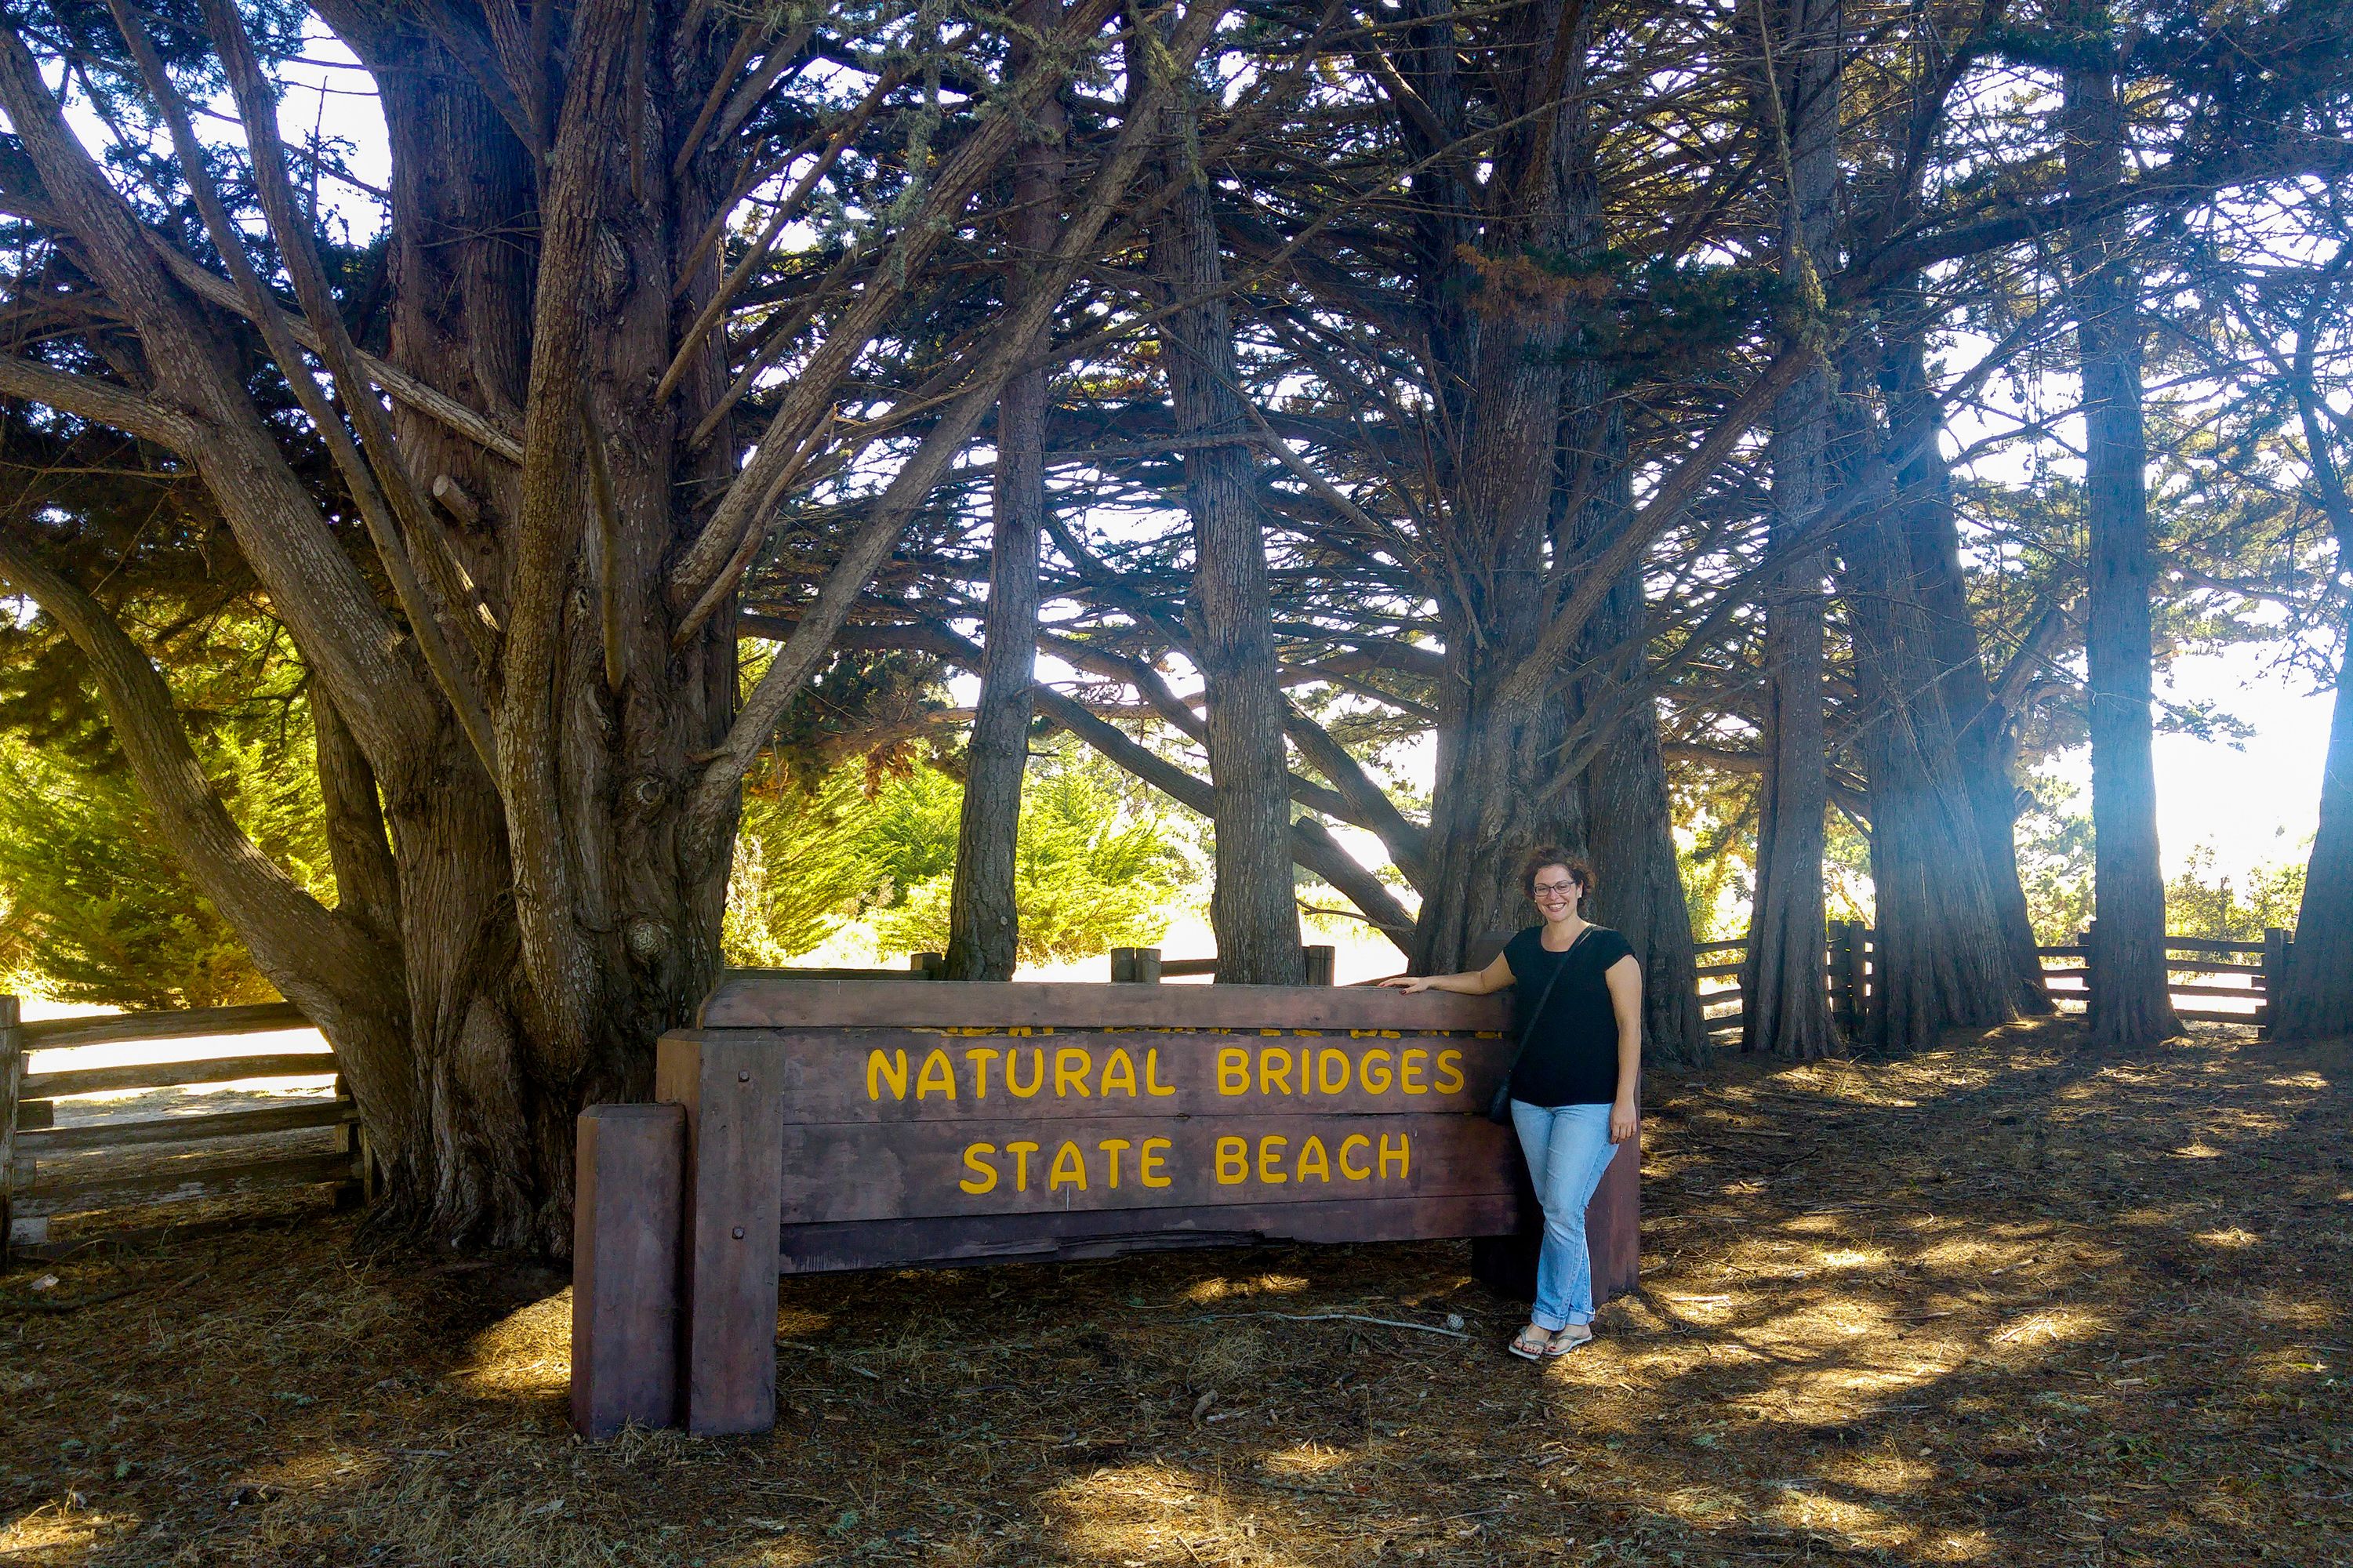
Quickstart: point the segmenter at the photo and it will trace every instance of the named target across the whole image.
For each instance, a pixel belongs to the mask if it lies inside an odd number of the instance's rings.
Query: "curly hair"
[[[1588,862],[1556,845],[1543,845],[1533,849],[1523,860],[1521,879],[1524,888],[1532,893],[1536,877],[1545,868],[1557,866],[1567,869],[1580,889],[1580,900],[1592,896],[1596,888],[1594,873]]]

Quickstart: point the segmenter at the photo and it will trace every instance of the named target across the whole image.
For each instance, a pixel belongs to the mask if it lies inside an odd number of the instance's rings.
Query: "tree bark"
[[[1757,857],[1757,885],[1743,976],[1744,1050],[1767,1050],[1803,1061],[1827,1055],[1837,1042],[1828,1002],[1823,858],[1827,808],[1823,559],[1818,548],[1802,552],[1776,572],[1765,589],[1765,759]],[[1827,500],[1832,379],[1809,338],[1822,331],[1820,279],[1834,232],[1842,14],[1841,0],[1788,0],[1776,10],[1781,25],[1762,110],[1775,119],[1767,132],[1786,142],[1786,208],[1782,243],[1782,285],[1790,300],[1789,343],[1814,361],[1804,377],[1776,402],[1768,453],[1772,479],[1768,549],[1796,551]]]
[[[1913,457],[1898,474],[1897,505],[1917,607],[1926,618],[1927,645],[1970,808],[1980,863],[2014,983],[2013,1000],[2027,1014],[2046,1015],[2055,1010],[2043,974],[2017,863],[2015,828],[2019,807],[2013,715],[1994,697],[1968,598],[1951,476],[1939,444],[1943,419],[1927,379],[1924,318],[1885,340],[1882,386],[1889,412],[1890,448]]]
[[[1042,449],[1049,376],[1043,364],[1017,370],[1002,388],[997,411],[989,588],[983,636],[985,657],[970,738],[950,903],[945,973],[949,979],[1008,980],[1018,964],[1017,847],[1029,747],[1038,627],[1040,540],[1048,505]],[[1019,153],[1012,184],[1016,212],[1007,228],[1017,259],[1007,270],[1008,290],[1030,290],[1045,285],[1038,261],[1050,252],[1059,229],[1061,110],[1053,100],[1038,115],[1039,133]],[[1060,17],[1060,0],[1028,0],[1018,14],[1029,37],[1048,37]],[[1025,40],[1011,52],[1011,69],[1026,69],[1033,50]]]
[[[1869,786],[1875,944],[1867,1028],[1874,1043],[1900,1050],[1935,1044],[1947,1025],[1985,1026],[2011,1019],[2014,976],[1983,864],[1974,809],[1963,779],[1943,694],[1934,635],[1914,592],[1899,489],[1894,505],[1873,508],[1848,526],[1841,548],[1841,571],[1854,669],[1856,737]],[[1838,407],[1849,416],[1848,445],[1861,466],[1884,466],[1857,385],[1850,384]]]
[[[1673,813],[1643,654],[1647,603],[1640,568],[1623,576],[1585,631],[1586,673],[1576,685],[1576,699],[1581,714],[1620,710],[1584,774],[1583,803],[1589,860],[1597,883],[1588,914],[1626,936],[1642,966],[1646,1053],[1651,1058],[1691,1067],[1704,1061],[1708,1051],[1704,1013],[1697,997],[1694,938],[1672,831]],[[1588,539],[1627,525],[1633,510],[1623,418],[1612,403],[1596,410],[1599,418],[1571,416],[1571,427],[1599,428],[1595,439],[1568,441],[1564,467],[1584,469],[1592,498],[1582,531]]]
[[[1305,976],[1289,847],[1291,819],[1283,700],[1275,650],[1263,521],[1256,492],[1250,423],[1242,405],[1211,188],[1197,163],[1192,113],[1176,115],[1164,167],[1176,193],[1152,234],[1151,269],[1171,306],[1161,333],[1176,434],[1184,444],[1185,504],[1192,523],[1195,557],[1191,613],[1207,709],[1205,739],[1212,786],[1214,855],[1211,921],[1218,945],[1219,983],[1300,984]]]
[[[2344,629],[2348,655],[2340,658],[2318,805],[2317,823],[2286,973],[2268,1001],[2272,1037],[2284,1041],[2316,1041],[2353,1036],[2353,617]],[[2309,318],[2303,326],[2293,375],[2311,479],[2334,531],[2339,575],[2353,564],[2353,506],[2325,428],[2313,374],[2314,335],[2320,322]]]
[[[2097,991],[2091,1003],[2091,1039],[2108,1047],[2139,1047],[2180,1032],[2167,984],[2165,893],[2158,833],[2153,752],[2152,560],[2149,547],[2141,377],[2142,342],[2137,278],[2126,264],[2126,237],[2120,220],[2110,217],[2073,232],[2071,270],[2086,434],[2086,506],[2090,536],[2086,646],[2094,837]],[[2091,196],[2123,181],[2126,152],[2124,110],[2112,66],[2068,70],[2061,119],[2067,177],[2075,195]],[[2093,0],[2073,11],[2089,46],[2113,49],[2105,7]]]
[[[1427,174],[1431,204],[1418,243],[1431,358],[1455,437],[1442,471],[1449,571],[1435,575],[1447,658],[1435,728],[1436,770],[1427,889],[1417,921],[1412,965],[1419,973],[1461,970],[1493,936],[1527,922],[1533,911],[1517,877],[1519,858],[1541,843],[1585,846],[1582,795],[1559,777],[1569,660],[1563,658],[1531,701],[1515,691],[1548,621],[1547,563],[1570,325],[1567,284],[1547,268],[1580,247],[1567,204],[1577,159],[1590,160],[1583,79],[1593,24],[1582,10],[1565,29],[1559,0],[1540,0],[1497,18],[1515,40],[1501,94],[1522,111],[1522,124],[1499,142],[1489,178],[1491,216],[1472,248],[1469,202],[1449,158],[1439,157]],[[1451,17],[1435,16],[1415,30],[1403,67],[1432,118],[1434,135],[1408,114],[1409,136],[1430,145],[1464,134]]]

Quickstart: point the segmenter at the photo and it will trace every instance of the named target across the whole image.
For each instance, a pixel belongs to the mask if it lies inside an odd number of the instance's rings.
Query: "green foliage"
[[[18,743],[0,752],[0,882],[9,911],[0,925],[0,963],[18,973],[28,988],[59,1000],[143,1009],[210,1006],[272,999],[276,994],[222,917],[188,880],[164,847],[162,832],[122,768],[79,766],[59,753]],[[284,750],[256,742],[216,743],[206,761],[234,815],[262,847],[313,885],[323,879],[325,850],[312,777]]]
[[[2092,821],[2078,787],[2063,780],[2037,773],[2028,780],[2029,802],[2017,821],[2016,837],[2019,870],[2036,941],[2042,945],[2072,944],[2092,919],[2094,856]]]
[[[2256,866],[2235,879],[2231,874],[2214,875],[2216,854],[2211,846],[2200,845],[2191,851],[2184,869],[2166,885],[2168,933],[2238,942],[2262,941],[2266,927],[2295,928],[2304,891],[2306,870],[2303,863]]]
[[[809,952],[849,922],[868,919],[885,952],[940,951],[944,948],[962,795],[959,783],[936,768],[920,767],[875,778],[855,763],[826,773],[806,791],[788,784],[748,795],[723,940],[730,963],[774,965]],[[1167,928],[1166,910],[1190,876],[1175,825],[1137,801],[1134,785],[1100,757],[1050,753],[1034,762],[1027,778],[1016,858],[1022,963],[1050,963],[1087,957],[1116,945],[1150,944]]]

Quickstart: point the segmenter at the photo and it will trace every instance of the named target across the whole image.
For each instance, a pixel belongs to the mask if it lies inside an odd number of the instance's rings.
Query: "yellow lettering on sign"
[[[1282,1135],[1268,1134],[1261,1137],[1257,1158],[1257,1173],[1261,1183],[1279,1185],[1289,1179],[1279,1171],[1272,1168],[1272,1163],[1288,1142],[1288,1139]]]
[[[1317,1059],[1317,1088],[1322,1094],[1330,1095],[1345,1092],[1349,1087],[1351,1075],[1351,1060],[1345,1051],[1326,1047]]]
[[[1429,1058],[1427,1050],[1413,1048],[1401,1052],[1399,1073],[1399,1086],[1403,1092],[1409,1095],[1427,1093],[1429,1085],[1421,1079],[1420,1075]]]
[[[1289,1051],[1278,1048],[1262,1048],[1259,1057],[1259,1091],[1262,1094],[1272,1093],[1276,1088],[1285,1094],[1292,1093],[1290,1077],[1292,1064]]]
[[[1464,1087],[1464,1078],[1461,1071],[1462,1053],[1458,1049],[1446,1049],[1439,1054],[1437,1061],[1439,1076],[1435,1083],[1439,1092],[1448,1094],[1458,1092]]]
[[[939,1091],[950,1101],[955,1100],[957,1097],[951,1062],[944,1050],[934,1049],[927,1055],[916,1083],[915,1097],[920,1102],[931,1092]]]
[[[1103,1068],[1098,1089],[1100,1095],[1107,1099],[1115,1089],[1123,1089],[1129,1098],[1136,1098],[1137,1090],[1134,1063],[1124,1048],[1115,1048]]]
[[[1030,1083],[1025,1088],[1019,1083],[1017,1069],[1019,1052],[1008,1049],[1006,1055],[1005,1080],[1008,1089],[1016,1098],[1033,1098],[1043,1086],[1046,1069],[1043,1048],[1031,1047],[1033,1072]]]
[[[1311,1135],[1302,1147],[1295,1172],[1296,1179],[1303,1183],[1311,1177],[1327,1184],[1331,1177],[1326,1152],[1319,1138]]]
[[[968,1061],[973,1065],[976,1089],[976,1100],[986,1100],[988,1065],[1001,1054],[994,1048],[976,1048],[968,1050],[965,1053]]]
[[[1156,1049],[1147,1049],[1145,1068],[1145,1086],[1148,1094],[1154,1097],[1170,1097],[1176,1094],[1176,1088],[1159,1083],[1156,1073]]]
[[[1087,1184],[1082,1152],[1075,1142],[1065,1141],[1058,1147],[1050,1172],[1048,1184],[1050,1192],[1072,1184],[1082,1191],[1086,1190]]]
[[[1220,1094],[1226,1096],[1240,1096],[1250,1092],[1250,1054],[1242,1047],[1222,1047],[1218,1054],[1218,1082]]]
[[[1115,1191],[1120,1186],[1120,1152],[1131,1147],[1130,1142],[1123,1139],[1107,1139],[1099,1142],[1098,1148],[1107,1154],[1107,1187]]]
[[[1092,1098],[1092,1092],[1087,1086],[1086,1075],[1092,1066],[1090,1052],[1079,1047],[1065,1047],[1055,1052],[1055,1098],[1067,1098],[1075,1087],[1077,1096]]]
[[[967,1147],[964,1155],[965,1164],[974,1174],[960,1181],[958,1184],[966,1194],[978,1194],[993,1191],[998,1184],[998,1173],[987,1157],[996,1154],[995,1145],[986,1143],[976,1143]]]
[[[1140,1182],[1146,1187],[1168,1187],[1172,1180],[1163,1173],[1163,1154],[1173,1146],[1170,1140],[1164,1138],[1149,1138],[1144,1141],[1139,1150],[1138,1170]]]
[[[1388,1049],[1376,1048],[1366,1051],[1358,1065],[1359,1079],[1367,1092],[1377,1095],[1385,1093],[1392,1087],[1394,1080],[1390,1066],[1392,1056]]]
[[[1238,1136],[1226,1136],[1219,1138],[1216,1152],[1216,1175],[1220,1185],[1238,1184],[1246,1180],[1249,1173],[1247,1141]]]
[[[1378,1154],[1379,1172],[1382,1178],[1387,1180],[1392,1158],[1396,1161],[1398,1178],[1403,1179],[1409,1174],[1409,1135],[1399,1133],[1396,1139],[1396,1147],[1392,1150],[1390,1137],[1385,1134],[1380,1137]]]
[[[1353,1134],[1343,1140],[1338,1151],[1338,1162],[1342,1175],[1352,1181],[1368,1180],[1372,1174],[1371,1167],[1351,1163],[1350,1157],[1351,1152],[1359,1149],[1368,1152],[1373,1148],[1370,1139],[1361,1134]]]
[[[1010,1142],[1006,1147],[1006,1152],[1013,1155],[1016,1162],[1016,1184],[1018,1192],[1027,1192],[1027,1158],[1029,1154],[1037,1152],[1039,1146],[1034,1142]]]
[[[889,1082],[894,1099],[905,1099],[908,1079],[908,1059],[904,1049],[894,1051],[888,1058],[881,1049],[871,1050],[867,1071],[867,1085],[870,1100],[880,1101],[882,1083]]]

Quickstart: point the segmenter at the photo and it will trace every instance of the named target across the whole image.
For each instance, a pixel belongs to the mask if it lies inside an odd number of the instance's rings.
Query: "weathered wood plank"
[[[279,1054],[65,1070],[27,1075],[21,1096],[26,1100],[45,1100],[90,1094],[280,1078],[327,1076],[337,1071],[332,1054],[324,1051]]]
[[[348,1178],[350,1155],[339,1152],[269,1159],[186,1163],[133,1174],[101,1174],[62,1181],[39,1179],[17,1191],[18,1207],[37,1206],[53,1214],[72,1209],[121,1206],[135,1203],[216,1196],[236,1192],[336,1183]]]
[[[1470,1115],[1243,1115],[1125,1121],[1075,1130],[1067,1121],[1024,1119],[914,1123],[886,1129],[839,1124],[783,1127],[782,1169],[789,1173],[781,1214],[785,1224],[1260,1203],[1303,1193],[1331,1198],[1447,1196],[1511,1191],[1516,1148],[1510,1131]]]
[[[18,1131],[16,1143],[21,1152],[38,1155],[195,1141],[347,1124],[356,1120],[355,1108],[347,1100],[323,1099],[305,1103],[263,1109],[154,1119],[128,1122],[102,1122]]]
[[[1306,1034],[1062,1031],[1028,1036],[942,1034],[934,1030],[728,1030],[724,1036],[773,1051],[787,1122],[890,1122],[1044,1114],[1082,1119],[1208,1114],[1280,1105],[1303,1111],[1482,1110],[1516,1047],[1509,1038],[1372,1032]]]
[[[1518,1198],[1508,1193],[1403,1199],[1327,1201],[913,1219],[790,1226],[782,1231],[781,1268],[787,1275],[888,1267],[944,1267],[1096,1258],[1157,1250],[1287,1243],[1387,1242],[1506,1235],[1519,1225]]]
[[[2240,999],[2262,1003],[2268,994],[2261,985],[2204,985],[2175,983],[2168,985],[2168,994],[2175,996]]]
[[[1510,1028],[1510,1001],[1504,996],[1469,997],[1431,991],[1414,995],[1380,988],[1227,985],[1187,988],[1179,994],[1133,984],[1035,982],[840,982],[786,980],[730,972],[703,1005],[699,1022],[703,1029],[750,1027],[1108,1027],[1282,1028],[1502,1031]]]
[[[26,1049],[47,1049],[162,1038],[195,1037],[311,1027],[310,1020],[293,1004],[282,1002],[228,1007],[89,1017],[58,1018],[20,1026]]]
[[[2176,1008],[2176,1016],[2186,1022],[2210,1022],[2253,1026],[2262,1021],[2256,1011],[2199,1010]]]
[[[588,1107],[578,1116],[571,1340],[570,1406],[574,1429],[589,1439],[610,1437],[630,1423],[650,1427],[671,1426],[677,1419],[680,1263],[685,1124],[681,1105],[606,1104]]]
[[[1641,1127],[1638,1120],[1635,1135],[1620,1144],[1589,1203],[1586,1216],[1587,1238],[1594,1302],[1597,1307],[1635,1288],[1640,1271],[1640,1196]]]
[[[683,1179],[687,1221],[682,1231],[681,1396],[685,1427],[699,1436],[764,1431],[774,1426],[774,1358],[780,1188],[784,1169],[777,1052],[721,1034],[673,1034],[658,1042],[656,1098],[683,1106],[685,1132]],[[953,991],[958,986],[920,981],[917,990]]]

